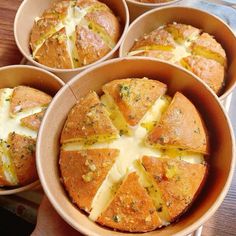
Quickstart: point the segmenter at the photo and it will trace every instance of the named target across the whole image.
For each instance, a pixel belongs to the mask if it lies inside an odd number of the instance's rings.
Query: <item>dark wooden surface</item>
[[[0,66],[4,66],[14,64],[19,64],[22,57],[14,41],[13,28],[13,24],[16,11],[22,1],[20,0],[0,0]],[[216,213],[209,221],[204,224],[202,235],[205,236],[229,236],[236,235],[236,179],[234,179],[229,192],[223,203]],[[236,105],[234,101],[231,107],[231,120],[236,123],[235,113],[236,109]],[[234,121],[232,120],[234,116]],[[34,0],[39,1],[41,0]],[[236,101],[236,99],[233,100]]]

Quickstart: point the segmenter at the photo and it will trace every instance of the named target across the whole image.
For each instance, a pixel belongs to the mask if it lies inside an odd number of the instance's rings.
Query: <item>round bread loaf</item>
[[[100,98],[95,92],[91,92],[79,100],[69,113],[61,134],[61,148],[59,162],[63,184],[73,202],[81,209],[88,213],[90,219],[100,224],[116,230],[132,232],[147,232],[167,225],[175,220],[188,209],[203,186],[207,171],[207,165],[204,158],[204,154],[209,154],[209,142],[206,128],[200,114],[188,98],[178,92],[172,98],[166,95],[167,86],[158,81],[145,78],[141,79],[129,79],[115,80],[104,85],[102,89],[104,93]]]
[[[202,79],[216,94],[220,94],[225,82],[225,70],[227,67],[227,61],[226,54],[223,48],[214,38],[214,37],[192,26],[178,23],[174,23],[172,24],[168,24],[153,31],[136,40],[128,55],[133,56],[143,56],[159,58],[179,65],[189,70]]]
[[[20,186],[28,184],[36,180],[37,179],[37,175],[35,159],[35,149],[37,133],[46,108],[50,102],[52,98],[43,92],[26,86],[19,86],[12,89],[10,88],[6,88],[0,89],[0,104],[1,102],[0,111],[0,186]]]
[[[96,0],[59,0],[52,3],[51,7],[44,12],[42,16],[35,19],[30,38],[30,46],[33,58],[40,63],[49,67],[63,69],[75,68],[88,65],[98,60],[104,56],[115,46],[119,39],[120,35],[120,25],[118,20],[110,9],[104,4]]]

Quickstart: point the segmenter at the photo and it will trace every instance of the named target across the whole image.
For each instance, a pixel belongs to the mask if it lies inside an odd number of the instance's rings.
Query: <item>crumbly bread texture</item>
[[[22,186],[33,182],[38,178],[36,169],[35,156],[35,150],[37,133],[39,128],[46,108],[50,104],[52,97],[43,92],[33,88],[25,86],[19,86],[12,89],[5,88],[0,90],[0,186]]]
[[[186,210],[190,205],[204,182],[207,172],[207,166],[200,164],[191,164],[183,161],[170,159],[168,156],[164,158],[142,157],[142,164],[147,172],[148,172],[156,183],[158,187],[162,193],[162,196],[166,204],[167,210],[170,216],[170,221],[173,221]]]
[[[30,46],[34,60],[49,67],[61,69],[70,69],[88,65],[98,60],[107,54],[115,46],[119,39],[121,30],[120,24],[117,18],[109,7],[103,3],[96,0],[67,0],[56,0],[58,1],[53,1],[49,9],[45,10],[41,17],[37,17],[33,26],[30,37]]]
[[[213,36],[201,31],[201,30],[190,25],[176,23],[172,23],[159,28],[143,36],[136,40],[130,50],[129,55],[132,56],[144,56],[158,58],[174,63],[183,67],[192,72],[204,81],[215,93],[219,95],[224,87],[225,79],[225,71],[227,68],[227,59],[225,51],[220,44]]]
[[[172,101],[170,105],[162,116],[161,119],[154,129],[150,132],[147,138],[147,142],[152,145],[156,145],[162,147],[168,146],[177,148],[186,149],[197,152],[208,154],[207,135],[203,122],[199,113],[193,104],[181,93],[177,92],[174,96]]]
[[[199,112],[192,102],[182,94],[177,92],[172,99],[166,95],[167,86],[163,83],[145,78],[130,78],[111,81],[102,87],[104,93],[100,99],[95,92],[90,92],[78,101],[69,113],[61,134],[61,149],[59,159],[59,165],[62,182],[72,202],[88,214],[90,219],[111,229],[128,232],[148,232],[167,225],[174,221],[188,209],[197,196],[203,185],[207,171],[207,165],[204,158],[204,154],[209,154],[209,140],[206,128]]]

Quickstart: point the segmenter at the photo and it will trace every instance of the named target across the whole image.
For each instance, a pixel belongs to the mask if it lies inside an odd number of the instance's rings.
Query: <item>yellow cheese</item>
[[[13,185],[17,185],[18,184],[18,180],[14,170],[14,167],[11,159],[8,152],[7,143],[3,141],[1,141],[0,144],[0,157],[3,167],[3,169],[4,175],[7,181]]]
[[[34,140],[37,136],[37,132],[26,127],[22,126],[20,120],[25,117],[29,116],[42,111],[45,107],[38,107],[17,113],[14,117],[11,117],[9,112],[10,108],[10,101],[13,91],[13,89],[7,88],[0,90],[2,91],[0,99],[0,142],[0,157],[3,164],[3,169],[6,180],[14,185],[18,183],[17,177],[14,172],[14,167],[11,159],[8,152],[7,141],[9,133],[14,132],[18,134],[23,135],[34,138]]]
[[[9,133],[14,132],[18,134],[29,136],[33,138],[36,138],[37,134],[37,132],[30,129],[26,127],[22,126],[20,120],[25,117],[39,112],[42,111],[43,107],[38,107],[25,111],[17,113],[14,117],[10,117],[9,108],[10,110],[10,100],[13,90],[14,89],[7,89],[9,88],[3,90],[5,91],[2,93],[0,111],[0,139],[6,141]]]
[[[141,165],[140,161],[136,161],[135,166],[135,168],[139,176],[139,180],[142,185],[142,186],[146,188],[149,194],[149,195],[152,199],[158,215],[162,222],[162,225],[168,225],[170,221],[170,218],[165,202],[163,201],[161,191],[159,190],[157,185],[155,181],[153,181],[153,180],[145,170],[143,166]]]
[[[52,37],[55,33],[59,31],[63,28],[65,28],[67,37],[67,49],[74,69],[80,66],[83,66],[78,63],[79,56],[77,51],[76,44],[75,30],[77,25],[82,26],[89,28],[94,32],[100,36],[108,46],[112,49],[115,45],[108,33],[107,33],[103,27],[91,21],[89,22],[84,18],[89,12],[103,10],[107,8],[102,5],[94,5],[83,8],[78,8],[80,7],[75,6],[74,1],[70,1],[70,5],[68,9],[66,17],[60,22],[51,30],[42,35],[38,40],[36,44],[35,50],[33,52],[33,59],[38,51],[48,38]],[[43,18],[36,17],[35,22]],[[83,63],[86,64],[86,61]]]

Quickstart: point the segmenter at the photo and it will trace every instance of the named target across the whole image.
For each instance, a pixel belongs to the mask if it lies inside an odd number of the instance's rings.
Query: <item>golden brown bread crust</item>
[[[116,138],[118,134],[117,129],[113,125],[106,110],[100,101],[96,93],[95,92],[91,92],[79,101],[72,109],[69,114],[62,132],[61,137],[61,143],[65,143],[75,141],[82,141],[86,143],[93,142],[108,140]]]
[[[71,151],[61,151],[60,158],[60,166],[63,182],[68,192],[74,203],[75,203],[82,209],[88,212],[91,210],[92,201],[98,189],[104,180],[119,153],[119,150],[113,149],[95,149],[91,150]]]
[[[100,224],[116,229],[124,231],[135,232],[145,232],[153,230],[160,226],[161,222],[157,214],[156,210],[152,201],[144,187],[139,183],[138,176],[134,171],[133,173],[129,174],[125,180],[124,180],[110,204],[97,220]]]
[[[206,57],[206,58],[215,60],[217,61],[225,67],[226,67],[227,63],[226,54],[224,50],[220,44],[210,35],[206,33],[202,33],[199,38],[194,41],[191,47],[194,54]]]
[[[58,0],[53,3],[49,9],[44,12],[41,18],[35,20],[30,39],[30,45],[32,50],[33,58],[40,63],[52,68],[69,69],[87,65],[105,56],[115,45],[119,40],[121,28],[118,20],[110,8],[103,3],[96,0],[84,1],[86,0],[68,1]]]
[[[29,128],[30,129],[37,131],[39,130],[41,123],[42,120],[45,113],[45,110],[42,111],[34,114],[21,119],[20,121],[22,125]]]
[[[40,63],[53,68],[63,68],[68,69],[73,68],[72,59],[71,61],[70,57],[67,44],[67,37],[65,28],[62,28],[62,29],[55,33],[49,38],[45,41],[43,45],[37,50],[37,52],[34,57]]]
[[[56,1],[52,3],[52,6],[43,13],[42,17],[37,20],[35,20],[34,25],[31,32],[30,39],[30,45],[33,51],[35,50],[38,44],[42,43],[42,38],[48,36],[54,32],[55,34],[55,28],[61,20],[65,18],[69,7],[69,1]]]
[[[163,28],[165,29],[165,30],[172,34],[173,38],[178,42],[181,43],[186,40],[190,40],[190,41],[195,37],[199,36],[201,30],[198,29],[190,25],[182,24],[178,23],[172,23],[174,24],[169,24]]]
[[[14,88],[10,103],[10,114],[13,115],[25,110],[41,106],[46,106],[51,102],[52,98],[52,97],[43,92],[33,88],[25,86],[19,86]]]
[[[120,34],[120,27],[119,23],[114,15],[110,9],[104,4],[102,4],[103,8],[100,10],[89,12],[85,17],[86,20],[90,23],[97,25],[102,31],[101,33],[105,34],[112,42],[114,44],[118,41]],[[104,10],[105,8],[106,10],[106,11]]]
[[[192,72],[199,77],[217,94],[219,94],[224,85],[224,68],[221,64],[214,60],[205,58],[200,56],[190,56],[183,58],[181,61],[181,65]]]
[[[182,213],[183,214],[195,198],[202,187],[207,173],[207,166],[200,164],[191,164],[183,161],[172,159],[166,158],[162,158],[148,157],[146,156],[142,158],[142,163],[145,169],[153,178],[157,184],[158,187],[162,193],[162,197],[165,202],[170,216],[172,221],[179,217]]]
[[[167,30],[161,29],[156,29],[150,33],[146,35],[145,35],[136,41],[131,49],[131,51],[140,50],[140,49],[147,50],[145,49],[154,50],[170,50],[174,48],[175,46],[174,40],[171,34],[166,31]]]
[[[158,58],[164,60],[169,61],[173,58],[174,54],[170,51],[154,50],[138,50],[133,53],[136,53],[132,56],[142,56]]]
[[[177,92],[174,97],[170,105],[162,116],[160,121],[154,129],[150,133],[147,138],[147,142],[152,145],[167,148],[171,147],[185,149],[189,151],[198,152],[208,154],[209,150],[209,146],[207,132],[205,128],[204,124],[199,113],[193,104],[181,93]]]
[[[36,141],[33,139],[26,136],[21,135],[14,133],[10,133],[8,137],[9,151],[10,156],[13,162],[13,164],[15,168],[15,172],[18,179],[19,185],[25,185],[31,183],[37,179],[36,163],[35,156],[35,151]]]
[[[201,30],[190,25],[178,23],[172,23],[159,28],[151,32],[136,40],[127,55],[134,56],[144,56],[162,59],[182,66],[190,70],[200,78],[218,94],[219,94],[223,86],[225,78],[225,70],[227,67],[227,60],[225,51],[219,43],[212,36],[207,33],[201,33]]]
[[[202,120],[194,105],[183,95],[177,92],[171,102],[165,97],[158,102],[165,104],[162,108],[156,108],[160,113],[160,117],[156,118],[159,123],[152,126],[150,133],[141,133],[140,126],[144,128],[141,119],[153,107],[144,120],[155,119],[153,112],[156,106],[152,107],[158,98],[166,93],[166,85],[155,80],[141,79],[123,79],[111,81],[103,86],[104,94],[102,100],[109,109],[110,115],[115,114],[118,120],[112,119],[119,128],[118,122],[125,123],[117,110],[118,108],[126,120],[125,124],[133,125],[131,133],[121,132],[123,136],[111,141],[112,125],[107,129],[102,128],[107,119],[111,122],[104,106],[100,106],[101,102],[95,92],[91,92],[79,101],[69,114],[61,136],[61,143],[60,166],[62,179],[72,201],[82,209],[91,214],[90,219],[100,224],[113,229],[128,232],[147,232],[163,226],[168,222],[176,220],[179,216],[185,212],[197,195],[203,184],[206,174],[206,166],[199,164],[192,164],[174,159],[176,148],[184,149],[188,151],[180,151],[186,159],[192,152],[196,152],[196,160],[203,162],[204,157],[200,153],[208,153],[208,137]],[[145,140],[156,148],[165,149],[168,157],[157,159],[150,157],[143,157],[141,160],[143,149],[126,153],[126,146],[122,145],[125,140],[130,140],[135,145],[140,144],[145,145]],[[101,150],[108,152],[114,150],[118,153],[120,148],[121,153],[115,163],[116,153],[114,159],[107,169],[97,162],[99,155],[108,157]],[[92,137],[96,136],[99,143],[94,145]],[[120,158],[132,158],[132,163],[127,162]],[[102,141],[98,138],[105,134],[109,133]],[[126,171],[134,169],[138,172],[128,173]],[[97,176],[97,170],[101,169],[102,174]],[[112,166],[112,171],[108,173]],[[84,143],[75,143],[79,141]]]
[[[76,42],[76,46],[78,53],[78,63],[83,66],[87,65],[93,62],[94,62],[107,54],[110,50],[109,46],[105,43],[99,35],[87,28],[82,26],[77,26],[76,29],[76,35],[77,39]]]
[[[103,91],[111,96],[123,115],[129,125],[133,126],[137,125],[142,118],[148,110],[154,103],[158,98],[165,94],[166,90],[166,85],[158,81],[150,80],[144,78],[142,79],[129,79],[115,80],[108,83],[103,86]]]

